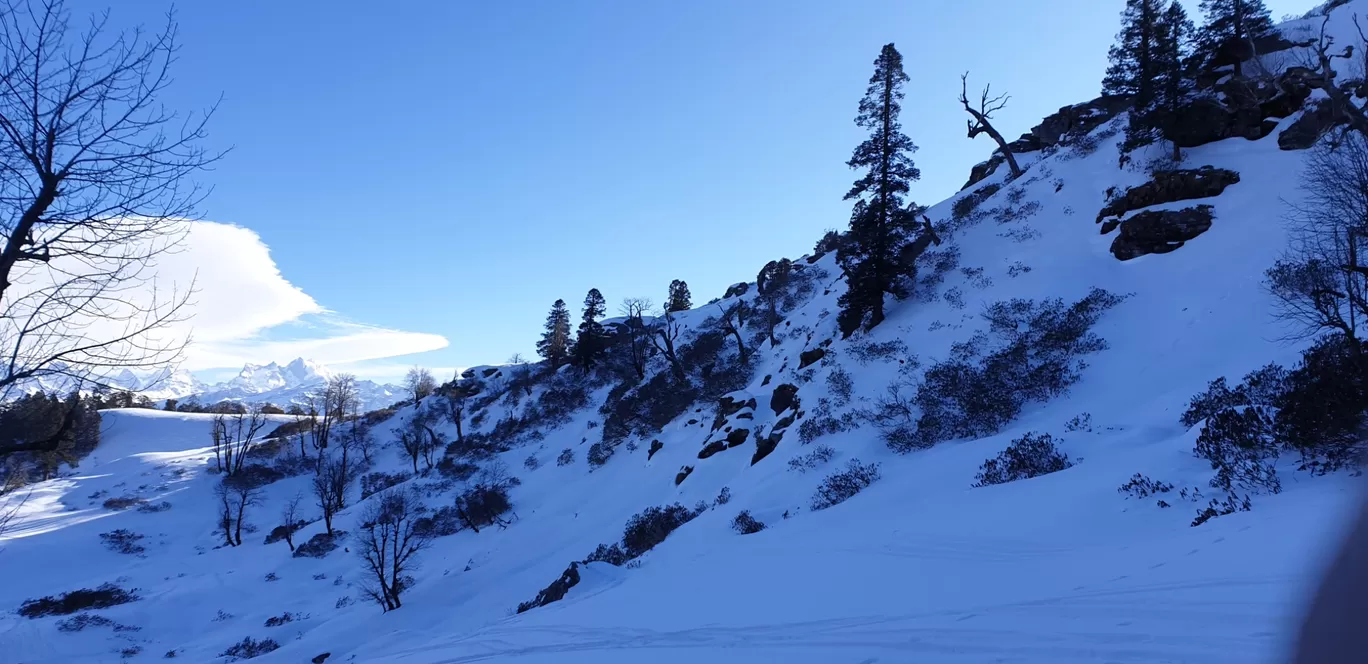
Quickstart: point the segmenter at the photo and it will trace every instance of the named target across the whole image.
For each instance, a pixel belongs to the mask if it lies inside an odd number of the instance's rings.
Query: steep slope
[[[1287,467],[1283,494],[1255,497],[1254,509],[1189,526],[1201,503],[1170,496],[1168,510],[1116,491],[1136,473],[1209,492],[1210,467],[1191,453],[1196,432],[1177,423],[1187,400],[1215,376],[1237,376],[1271,360],[1289,361],[1299,351],[1273,316],[1261,275],[1287,243],[1280,212],[1299,196],[1295,181],[1304,153],[1279,149],[1279,135],[1301,117],[1294,113],[1261,139],[1232,138],[1190,149],[1187,166],[1229,169],[1240,177],[1216,196],[1146,207],[1147,212],[1211,205],[1211,228],[1172,251],[1119,260],[1095,219],[1109,195],[1150,180],[1143,168],[1117,168],[1118,117],[1095,129],[1083,144],[1022,155],[1025,178],[1006,184],[1001,169],[926,214],[948,230],[936,257],[949,269],[923,268],[923,297],[899,303],[872,334],[846,342],[835,331],[836,300],[843,286],[832,255],[796,261],[810,289],[786,315],[777,346],[746,339],[757,350],[725,404],[701,399],[647,434],[632,429],[601,467],[587,464],[591,448],[622,422],[613,409],[640,394],[595,381],[569,408],[555,408],[570,386],[586,387],[571,368],[541,382],[519,378],[517,367],[484,367],[470,373],[483,386],[463,420],[464,433],[509,444],[494,457],[519,477],[510,524],[438,538],[426,552],[401,609],[388,613],[356,600],[363,574],[353,548],[318,559],[292,557],[283,543],[261,545],[284,501],[307,488],[307,476],[273,482],[249,520],[258,530],[242,548],[215,548],[213,477],[206,474],[207,419],[145,412],[109,412],[105,444],[77,475],[41,484],[5,543],[4,564],[45,572],[17,576],[0,589],[0,606],[109,581],[139,589],[142,600],[99,612],[139,632],[96,627],[66,634],[53,618],[0,617],[0,651],[20,662],[100,662],[135,644],[148,659],[173,649],[187,661],[210,661],[242,637],[274,638],[281,647],[256,661],[401,662],[665,662],[1102,661],[1243,662],[1276,660],[1343,504],[1358,491],[1348,476],[1311,477]],[[1107,342],[1066,395],[1027,407],[999,433],[895,455],[870,423],[803,443],[803,422],[875,406],[895,380],[909,380],[986,326],[984,306],[1013,298],[1079,300],[1096,287],[1127,297],[1102,315],[1093,330]],[[603,543],[618,540],[628,519],[646,507],[675,503],[705,508],[648,554],[621,568],[597,561],[578,568],[579,581],[560,601],[517,615],[513,610]],[[972,488],[980,465],[1028,430],[1052,434],[1076,464],[1067,470],[999,486]],[[810,501],[823,478],[853,460],[881,464],[882,479],[841,505],[814,512]],[[716,303],[676,315],[682,345],[717,333],[714,318],[732,304],[757,297],[753,285]],[[122,483],[172,507],[156,513],[95,510],[86,496]],[[146,533],[146,552],[136,557],[105,551],[97,536],[116,527]],[[434,510],[458,491],[430,475],[419,480]],[[1352,11],[1368,11],[1368,1],[1337,8],[1332,29],[1350,42]],[[750,536],[734,533],[729,522],[744,508],[769,527]],[[789,466],[823,444],[835,457],[806,473]],[[395,449],[383,449],[372,470],[401,471],[410,463]],[[416,413],[410,405],[374,429],[384,439]],[[363,503],[353,498],[338,527],[358,533]],[[786,432],[757,463],[757,439]],[[288,612],[301,618],[268,628],[266,619]],[[709,447],[744,428],[745,441]],[[453,423],[435,427],[448,441],[457,438]],[[657,356],[647,379],[670,368]],[[297,535],[301,541],[323,530],[316,522]],[[724,349],[709,372],[728,366]]]

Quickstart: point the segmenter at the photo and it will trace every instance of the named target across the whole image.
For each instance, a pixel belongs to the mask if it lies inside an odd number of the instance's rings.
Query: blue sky
[[[1013,138],[1061,106],[1095,97],[1123,0],[863,0],[521,1],[292,2],[240,0],[230,3],[186,2],[177,8],[183,42],[169,105],[196,109],[224,97],[211,128],[211,145],[234,149],[204,180],[215,187],[205,218],[251,229],[268,248],[281,282],[306,295],[313,305],[281,310],[294,322],[259,329],[194,368],[292,358],[270,356],[299,348],[278,342],[343,334],[357,326],[396,333],[372,349],[326,360],[382,378],[414,363],[445,369],[503,360],[516,351],[529,356],[551,301],[563,297],[576,313],[587,289],[599,287],[614,309],[623,296],[664,297],[670,279],[685,279],[699,304],[753,275],[768,259],[805,254],[825,229],[845,226],[850,207],[841,199],[855,175],[843,165],[861,136],[852,119],[881,44],[896,42],[910,77],[902,118],[923,175],[911,196],[931,204],[960,189],[970,170],[994,147],[986,136],[970,142],[957,100],[960,72],[1013,96],[997,125]],[[165,3],[143,0],[115,5],[114,24],[153,20]],[[1310,0],[1266,0],[1275,16],[1310,9]],[[439,346],[437,350],[394,357],[384,355]]]

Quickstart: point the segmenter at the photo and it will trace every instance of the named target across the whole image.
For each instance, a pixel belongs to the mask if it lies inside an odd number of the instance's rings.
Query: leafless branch
[[[967,121],[968,129],[968,137],[972,139],[985,132],[997,143],[1009,166],[1013,178],[1019,177],[1022,172],[1005,138],[991,125],[992,114],[1003,109],[1010,98],[1007,94],[991,97],[990,85],[984,87],[977,107],[971,105],[967,93],[967,83],[968,71],[961,75],[962,88],[959,100],[967,113],[971,114],[971,119]]]

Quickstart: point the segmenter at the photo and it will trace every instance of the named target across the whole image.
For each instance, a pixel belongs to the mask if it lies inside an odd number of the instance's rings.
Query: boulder
[[[751,465],[754,465],[773,452],[784,435],[784,431],[780,430],[774,432],[768,436],[757,436],[756,443],[756,449],[751,461]]]
[[[800,363],[798,368],[802,369],[819,361],[826,355],[826,350],[820,347],[805,351],[800,354]]]
[[[675,480],[676,486],[680,485],[695,469],[691,466],[684,466],[677,474]]]
[[[1098,214],[1097,223],[1109,217],[1119,217],[1129,212],[1165,203],[1218,196],[1229,186],[1240,182],[1240,175],[1234,171],[1205,166],[1198,169],[1186,170],[1159,171],[1153,175],[1151,181],[1129,189],[1109,202]]]
[[[799,390],[798,386],[786,383],[776,387],[773,393],[770,406],[774,413],[777,415],[790,408],[795,406],[797,402],[796,395]]]
[[[723,440],[709,442],[698,454],[698,459],[706,459],[727,449],[727,443]],[[682,482],[682,478],[677,478],[677,483]]]
[[[577,585],[581,579],[578,570],[579,562],[572,562],[561,577],[539,592],[534,600],[520,604],[516,611],[520,614],[534,608],[541,607],[560,600],[564,598],[570,589]]]
[[[331,652],[326,652],[312,658],[310,661],[314,664],[323,664],[331,656]]]
[[[1182,246],[1187,241],[1199,236],[1211,227],[1213,218],[1211,205],[1202,205],[1176,211],[1147,211],[1136,214],[1121,223],[1119,233],[1110,250],[1117,259],[1124,261],[1148,254],[1159,254],[1171,252]]]
[[[743,282],[734,284],[728,288],[724,294],[724,299],[743,295],[747,293],[749,289],[749,283]]]
[[[1070,138],[1087,134],[1130,106],[1129,98],[1118,96],[1103,96],[1088,102],[1062,108],[1056,113],[1043,119],[1042,123],[1031,129],[1030,134],[1039,145],[1046,147],[1067,143]]]
[[[661,450],[663,447],[663,443],[658,440],[652,440],[652,441],[648,450],[648,461],[652,458],[654,454]]]
[[[745,443],[749,437],[750,429],[742,429],[738,428],[729,432],[725,439],[728,448],[736,447]]]
[[[1324,100],[1305,109],[1301,115],[1279,134],[1278,139],[1279,148],[1283,150],[1300,150],[1307,149],[1315,145],[1323,135],[1333,128],[1346,122],[1342,114],[1336,112],[1332,103],[1328,100]]]

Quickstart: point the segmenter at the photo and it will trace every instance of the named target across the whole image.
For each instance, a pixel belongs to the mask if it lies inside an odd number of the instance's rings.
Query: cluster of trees
[[[40,481],[52,478],[63,463],[74,466],[99,443],[100,432],[99,399],[75,392],[65,396],[36,392],[0,404],[0,494],[8,493],[32,481]]]
[[[558,299],[553,303],[545,324],[545,330],[537,344],[537,352],[553,370],[569,363],[587,370],[600,363],[612,341],[610,335],[600,321],[607,314],[607,303],[600,291],[594,287],[588,291],[584,300],[580,322],[573,335],[571,331],[571,314],[564,300]],[[626,298],[620,306],[630,340],[632,364],[640,378],[645,376],[646,342],[656,343],[662,350],[669,349],[668,357],[674,357],[673,344],[678,336],[678,326],[674,323],[672,314],[692,308],[692,297],[686,282],[678,279],[671,281],[665,303],[659,315],[663,322],[658,326],[647,325],[644,318],[654,305],[648,298]],[[658,332],[653,327],[669,328]]]
[[[1236,77],[1243,75],[1243,61],[1255,54],[1255,40],[1273,34],[1274,26],[1269,13],[1262,0],[1203,0],[1200,6],[1205,19],[1200,29],[1191,21],[1182,3],[1176,0],[1128,0],[1122,15],[1122,27],[1109,54],[1109,66],[1103,81],[1103,94],[1129,97],[1133,105],[1125,146],[1134,148],[1162,139],[1173,140],[1181,107],[1194,88],[1196,74],[1230,64]],[[1176,141],[1173,146],[1173,160],[1181,160],[1181,150]]]

